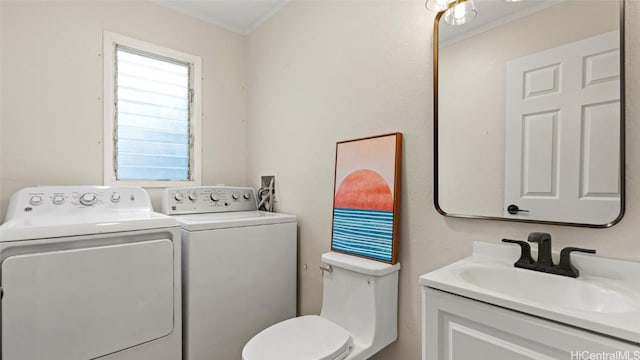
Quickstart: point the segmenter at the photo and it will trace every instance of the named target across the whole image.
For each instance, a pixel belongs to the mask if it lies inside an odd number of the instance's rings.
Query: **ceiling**
[[[249,33],[265,20],[279,10],[288,0],[151,0],[156,3],[174,10],[200,19],[215,24],[232,31],[242,34]],[[466,26],[446,26],[441,29],[441,42],[453,39],[464,33],[468,33],[494,26],[489,24],[505,22],[552,5],[563,0],[529,0],[507,3],[503,0],[475,0],[475,6],[478,11],[478,16]],[[512,15],[520,12],[520,16]]]
[[[282,7],[289,0],[153,0],[155,3],[214,24],[235,32],[243,34],[247,34]]]

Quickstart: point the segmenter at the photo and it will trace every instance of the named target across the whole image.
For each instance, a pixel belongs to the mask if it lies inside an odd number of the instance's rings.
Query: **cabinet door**
[[[2,301],[2,360],[85,360],[99,357],[168,335],[174,328],[173,295],[173,242],[167,239],[104,246],[10,256],[3,261],[1,267],[1,277],[4,294]]]
[[[426,287],[423,290],[423,339],[422,344],[423,360],[466,360],[470,359],[489,360],[559,360],[580,359],[595,353],[618,354],[626,354],[628,359],[640,358],[640,347],[635,345],[610,338],[569,326],[542,319]]]

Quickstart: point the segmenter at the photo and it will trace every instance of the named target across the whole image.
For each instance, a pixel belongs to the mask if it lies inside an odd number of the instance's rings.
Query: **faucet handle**
[[[528,242],[517,240],[506,239],[502,239],[502,242],[509,243],[518,244],[521,248],[521,255],[514,265],[516,267],[528,268],[529,269],[533,267],[535,263],[531,255],[531,248]]]
[[[533,232],[529,234],[528,239],[529,242],[534,242],[538,244],[538,256],[537,260],[536,265],[541,271],[545,271],[555,266],[553,262],[552,256],[551,241],[551,235],[547,233],[541,232]]]
[[[531,242],[535,242],[539,244],[548,243],[552,242],[551,241],[551,235],[547,233],[541,232],[533,232],[528,235],[528,241]]]
[[[570,255],[573,252],[581,252],[595,254],[597,250],[572,247],[567,247],[562,249],[560,253],[560,261],[557,268],[559,274],[576,278],[579,276],[579,271],[572,265]]]

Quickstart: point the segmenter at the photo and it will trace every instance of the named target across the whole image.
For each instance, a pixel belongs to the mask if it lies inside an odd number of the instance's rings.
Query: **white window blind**
[[[193,135],[191,131],[191,109],[193,92],[190,86],[192,73],[192,68],[190,64],[129,48],[124,46],[116,45],[115,54],[115,79],[114,162],[116,180],[167,180],[188,181],[192,180]]]

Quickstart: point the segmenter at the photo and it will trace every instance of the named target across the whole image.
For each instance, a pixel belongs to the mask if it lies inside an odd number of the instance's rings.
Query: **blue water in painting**
[[[332,249],[354,254],[387,261],[392,261],[393,217],[393,211],[368,210],[341,208],[334,208]]]

